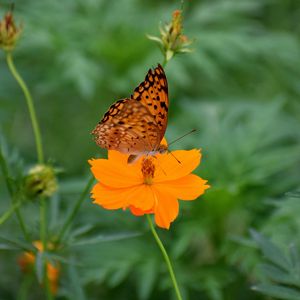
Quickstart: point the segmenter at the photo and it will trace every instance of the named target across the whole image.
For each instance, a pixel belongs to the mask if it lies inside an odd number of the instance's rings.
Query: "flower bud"
[[[48,165],[42,165],[40,164],[33,167],[29,170],[28,174],[25,178],[24,184],[25,190],[26,195],[31,198],[38,196],[44,196],[49,197],[56,192],[58,187],[54,169]]]
[[[177,53],[191,52],[192,51],[188,47],[192,42],[184,35],[182,33],[183,29],[182,24],[182,14],[181,10],[176,10],[173,12],[172,21],[166,24],[160,28],[160,37],[150,36],[148,34],[148,38],[160,44],[165,57],[165,60],[168,61]]]
[[[13,50],[19,38],[22,31],[22,26],[18,26],[15,24],[14,19],[12,12],[7,12],[4,17],[0,22],[0,48],[1,48],[6,51],[10,51]]]

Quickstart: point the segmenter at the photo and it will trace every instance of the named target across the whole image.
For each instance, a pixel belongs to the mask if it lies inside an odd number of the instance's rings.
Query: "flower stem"
[[[168,61],[166,57],[166,55],[164,52],[164,59],[162,63],[163,68],[165,68],[167,64]]]
[[[70,225],[74,218],[78,212],[82,203],[85,199],[94,181],[94,177],[92,175],[91,177],[86,184],[85,188],[84,189],[79,197],[77,201],[73,207],[72,211],[71,211],[66,219],[65,223],[63,224],[62,228],[57,237],[56,242],[58,244],[59,244],[63,237],[66,231]]]
[[[47,204],[46,200],[48,200],[44,197],[40,197],[40,239],[42,243],[44,252],[47,252],[48,245],[47,238]],[[47,272],[47,263],[45,259],[43,262],[44,266],[43,267],[44,272],[43,276],[45,284],[45,290],[47,298],[47,300],[52,300],[53,298],[52,294],[50,290],[49,280]]]
[[[20,202],[15,202],[0,218],[0,226],[7,221],[10,217],[19,207],[22,203],[22,201],[18,201]]]
[[[52,300],[54,299],[50,286],[50,281],[47,274],[46,275],[46,292],[47,300]],[[46,266],[46,274],[47,272],[47,264]]]
[[[152,233],[162,253],[168,268],[172,283],[173,283],[174,289],[178,300],[182,300],[182,296],[181,296],[177,281],[176,280],[175,274],[169,257],[166,250],[157,233],[154,226],[150,216],[151,215],[147,214],[147,219]]]
[[[42,243],[44,251],[47,251],[47,229],[46,218],[47,220],[46,211],[46,201],[45,197],[40,197],[39,201],[40,203],[40,239]]]
[[[8,66],[11,72],[15,79],[18,83],[22,90],[24,94],[27,104],[31,120],[35,138],[36,148],[37,152],[38,162],[42,164],[44,162],[44,158],[42,144],[41,136],[39,127],[36,115],[32,97],[26,84],[18,72],[14,64],[11,52],[7,52],[6,54],[6,58]]]
[[[22,231],[24,236],[27,241],[30,241],[30,238],[23,220],[21,212],[19,209],[19,205],[16,205],[17,201],[17,195],[15,195],[14,189],[12,184],[12,180],[9,174],[8,167],[1,148],[0,149],[0,166],[4,177],[6,181],[7,188],[11,198],[12,203],[12,207],[10,209],[7,213],[5,213],[8,217],[8,219],[11,215],[10,211],[13,212],[15,211]],[[4,218],[4,214],[3,216],[0,218]],[[3,224],[6,220],[6,218],[3,222]],[[1,226],[1,221],[0,224]]]

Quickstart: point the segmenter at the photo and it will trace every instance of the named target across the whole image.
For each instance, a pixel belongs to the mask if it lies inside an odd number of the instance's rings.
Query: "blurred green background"
[[[265,234],[286,253],[286,248],[291,242],[300,250],[300,199],[297,194],[285,194],[300,189],[300,2],[296,0],[204,0],[200,1],[184,1],[184,33],[193,40],[194,53],[176,56],[165,68],[169,84],[170,110],[166,137],[171,141],[196,127],[197,132],[172,145],[173,149],[202,148],[203,160],[196,173],[209,181],[212,187],[205,196],[195,202],[181,203],[180,215],[168,231],[159,231],[171,256],[185,299],[223,300],[240,299],[274,299],[250,289],[253,285],[269,280],[259,266],[263,259],[248,231],[253,228]],[[158,35],[158,25],[169,21],[174,10],[180,8],[180,1],[121,0],[117,1],[91,0],[46,0],[42,1],[22,0],[15,3],[15,15],[24,25],[24,32],[14,53],[15,63],[31,89],[41,127],[43,142],[47,159],[61,170],[59,192],[50,200],[50,234],[56,232],[84,186],[89,172],[88,159],[106,154],[94,144],[90,133],[110,104],[118,99],[129,96],[133,90],[143,79],[148,69],[163,61],[162,55],[156,44],[146,38],[146,34]],[[107,211],[95,205],[87,198],[69,233],[64,250],[59,253],[62,269],[57,299],[174,299],[166,268],[143,218],[135,218],[128,213]],[[21,178],[36,159],[34,139],[25,101],[21,91],[10,74],[6,65],[4,53],[0,53],[0,129],[1,145],[11,172],[17,178]],[[17,264],[17,258],[22,251],[18,249],[11,251],[1,243],[0,263],[0,300],[21,299],[21,291],[27,288]],[[22,207],[22,212],[35,240],[39,237],[38,203],[30,203]],[[0,228],[0,236],[22,240],[22,235],[14,216]],[[9,199],[4,182],[0,176],[1,214],[9,208]],[[32,284],[29,299],[44,299],[39,286]],[[0,4],[2,16],[9,5]],[[300,299],[289,296],[279,299]],[[128,238],[136,232],[139,236]]]

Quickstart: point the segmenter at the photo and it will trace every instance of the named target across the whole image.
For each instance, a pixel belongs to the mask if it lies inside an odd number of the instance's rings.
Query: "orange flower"
[[[134,164],[127,164],[128,155],[112,150],[108,152],[108,159],[95,159],[89,160],[91,167],[91,171],[99,182],[92,188],[92,197],[95,203],[107,209],[124,209],[129,208],[134,215],[154,214],[156,224],[160,227],[168,229],[171,222],[175,220],[179,211],[179,204],[177,199],[186,200],[193,200],[204,193],[209,186],[206,181],[195,175],[190,173],[199,165],[200,161],[201,155],[199,150],[194,149],[189,151],[181,150],[175,151],[171,154],[156,154],[155,157],[149,156],[145,156],[141,158]],[[181,162],[176,161],[172,154]]]
[[[49,282],[51,291],[54,296],[57,292],[58,284],[59,273],[60,271],[59,269],[59,265],[54,265],[53,263],[47,262],[46,266],[47,270],[47,275]],[[19,263],[20,267],[23,272],[31,272],[33,269],[35,261],[35,253],[31,252],[24,252],[20,258],[19,259]],[[43,250],[43,246],[41,242],[42,241],[36,241],[34,242],[33,243],[34,247],[40,252],[44,251]],[[50,247],[51,249],[51,245],[49,245]]]

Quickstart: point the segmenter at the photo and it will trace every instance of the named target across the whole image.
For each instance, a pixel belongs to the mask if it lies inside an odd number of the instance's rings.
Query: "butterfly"
[[[160,144],[163,138],[166,130],[168,118],[168,108],[169,104],[168,95],[168,85],[166,76],[162,66],[159,64],[155,69],[149,69],[144,81],[139,84],[135,89],[133,94],[130,98],[126,98],[119,100],[112,105],[92,132],[97,145],[108,150],[116,150],[122,153],[129,154],[128,163],[132,163],[138,159],[141,155],[154,155],[157,153],[165,153],[168,147]]]

